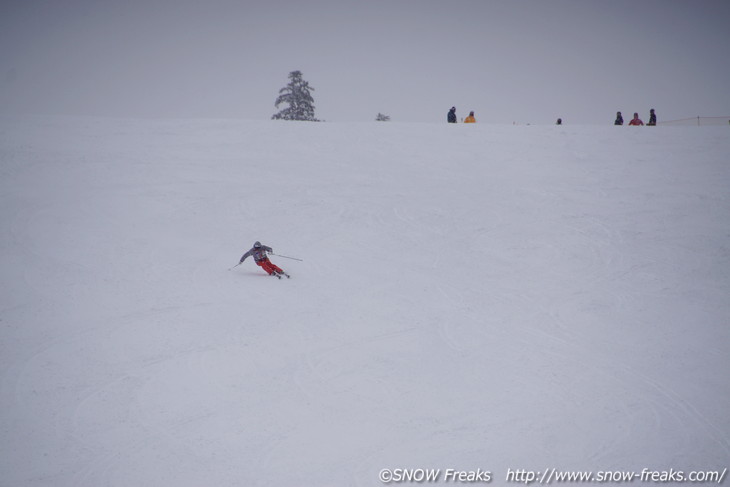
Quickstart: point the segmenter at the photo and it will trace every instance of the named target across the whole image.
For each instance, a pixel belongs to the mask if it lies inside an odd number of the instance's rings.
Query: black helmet
[[[258,241],[256,241],[253,246],[255,248],[261,248],[262,244]]]

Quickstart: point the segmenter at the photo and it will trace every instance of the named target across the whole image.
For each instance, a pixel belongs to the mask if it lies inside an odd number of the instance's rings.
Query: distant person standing
[[[464,123],[476,123],[476,121],[474,115],[474,111],[471,111],[469,115],[465,118]]]
[[[647,124],[647,126],[655,126],[657,125],[657,121],[655,111],[652,107],[652,109],[650,109],[650,115],[649,120]]]
[[[634,118],[630,121],[628,125],[631,126],[643,126],[644,124],[642,120],[640,119],[639,118],[638,113],[634,113]]]
[[[558,118],[556,122],[556,125],[562,125],[562,118]]]
[[[452,107],[449,111],[447,117],[447,122],[450,123],[457,123],[456,111],[455,107]]]
[[[623,125],[624,121],[621,112],[617,112],[616,121],[615,119],[614,125]]]

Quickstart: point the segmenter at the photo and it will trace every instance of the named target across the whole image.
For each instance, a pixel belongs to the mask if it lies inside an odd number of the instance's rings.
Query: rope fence
[[[720,125],[730,125],[730,116],[722,117],[702,117],[698,116],[696,117],[665,121],[658,122],[658,125],[695,125],[699,126]]]

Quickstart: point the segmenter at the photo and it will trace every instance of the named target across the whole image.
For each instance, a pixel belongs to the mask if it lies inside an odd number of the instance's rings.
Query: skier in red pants
[[[281,278],[282,274],[288,277],[290,276],[280,268],[272,263],[268,258],[267,253],[273,253],[272,248],[263,245],[258,241],[256,241],[251,249],[242,256],[240,260],[239,265],[245,261],[249,256],[253,256],[254,260],[258,266],[262,267],[269,275]]]

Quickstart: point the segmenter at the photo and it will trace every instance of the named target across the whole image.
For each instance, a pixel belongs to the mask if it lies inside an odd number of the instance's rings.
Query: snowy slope
[[[510,126],[382,123],[356,124],[218,121],[154,121],[97,119],[3,118],[0,129],[0,486],[376,486],[381,468],[450,468],[493,471],[494,485],[504,485],[507,469],[721,469],[730,466],[730,358],[730,133],[727,127]],[[250,261],[228,271],[256,239],[304,262],[271,257],[292,275],[291,281],[271,279]]]

